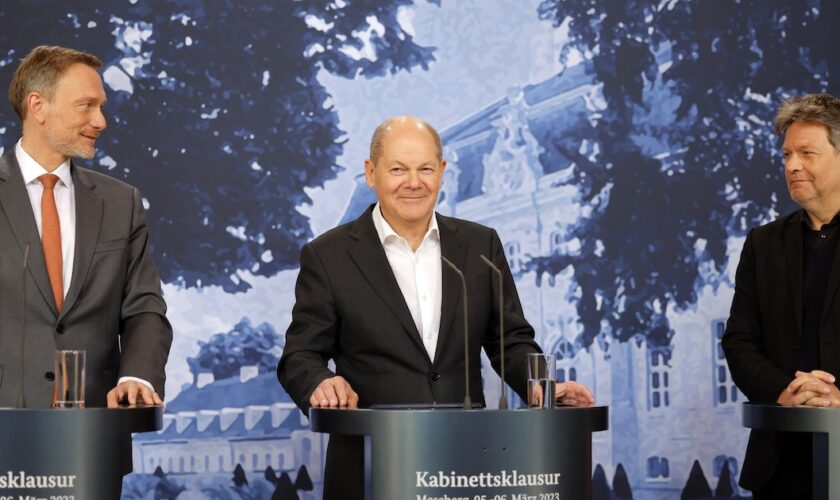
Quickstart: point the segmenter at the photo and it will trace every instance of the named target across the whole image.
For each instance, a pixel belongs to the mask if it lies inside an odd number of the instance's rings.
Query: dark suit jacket
[[[107,392],[114,387],[120,376],[135,376],[150,382],[162,398],[164,393],[164,368],[172,338],[172,330],[165,316],[166,306],[161,294],[160,280],[148,248],[148,233],[140,194],[135,188],[102,174],[72,165],[76,208],[76,244],[71,282],[61,313],[56,311],[35,219],[14,150],[10,149],[0,160],[0,407],[14,406],[19,388],[22,363],[25,359],[24,385],[27,407],[48,408],[52,398],[53,354],[56,349],[86,349],[86,401],[89,406],[105,406]],[[21,355],[21,286],[23,257],[26,241],[31,243],[26,278],[26,333],[25,352]]]
[[[774,403],[785,388],[793,379],[799,357],[799,346],[802,334],[803,260],[802,211],[797,211],[775,221],[752,230],[747,235],[736,274],[735,291],[725,334],[722,342],[733,380],[750,401]],[[840,376],[840,299],[836,292],[840,283],[840,246],[834,256],[823,306],[819,334],[821,369]],[[759,489],[767,483],[772,475],[779,457],[779,441],[785,437],[777,433],[753,431],[750,437],[740,481],[741,486],[752,490]]]
[[[358,219],[329,231],[303,247],[292,322],[286,334],[286,345],[278,367],[278,379],[304,413],[308,412],[310,396],[320,382],[333,375],[327,368],[327,360],[334,359],[337,374],[345,378],[360,396],[360,407],[386,403],[459,403],[464,397],[464,348],[461,283],[456,274],[443,265],[441,322],[435,360],[429,358],[392,271],[373,224],[371,207]],[[484,401],[480,371],[480,352],[483,347],[497,372],[500,360],[498,295],[494,275],[478,256],[485,255],[504,271],[505,354],[507,383],[521,396],[525,397],[527,376],[526,353],[539,351],[532,328],[524,318],[514,283],[497,234],[492,229],[467,221],[437,215],[442,254],[462,270],[467,278],[469,315],[470,392],[473,403]],[[358,470],[333,476],[331,470],[347,471],[358,465],[360,450],[347,444],[339,457],[334,445],[342,439],[332,436],[328,453],[325,486],[328,495],[334,484],[355,485],[362,480]],[[352,453],[356,453],[355,464],[336,463]]]

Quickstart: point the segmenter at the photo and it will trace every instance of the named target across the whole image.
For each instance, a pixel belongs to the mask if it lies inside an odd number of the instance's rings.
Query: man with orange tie
[[[58,349],[86,350],[86,405],[114,407],[121,403],[161,404],[164,392],[164,369],[172,339],[158,274],[148,248],[148,232],[142,200],[137,189],[111,177],[78,166],[71,157],[92,159],[96,140],[107,124],[102,112],[107,97],[98,71],[102,62],[93,55],[62,47],[36,46],[16,69],[9,90],[9,101],[22,121],[22,138],[0,158],[0,407],[15,406],[22,385],[26,407],[50,407],[53,390],[53,353]]]

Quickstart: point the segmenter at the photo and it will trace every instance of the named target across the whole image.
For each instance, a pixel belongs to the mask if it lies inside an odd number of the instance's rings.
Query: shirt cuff
[[[128,376],[123,376],[118,379],[118,385],[124,382],[129,381],[135,381],[144,385],[150,389],[154,392],[156,392],[152,384],[145,380],[140,378]]]

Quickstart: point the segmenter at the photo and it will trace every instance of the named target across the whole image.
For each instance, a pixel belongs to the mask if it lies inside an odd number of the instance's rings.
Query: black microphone
[[[26,282],[28,266],[28,257],[30,249],[30,243],[28,240],[25,244],[21,277],[21,342],[21,354],[20,363],[21,363],[19,392],[16,404],[16,408],[26,408],[24,393],[25,361],[26,317]]]
[[[504,337],[503,288],[503,275],[500,269],[488,258],[481,254],[480,257],[483,262],[494,271],[498,279],[498,284],[497,291],[499,298],[499,302],[498,306],[499,310],[500,349],[500,354],[501,360],[500,365],[501,387],[501,394],[499,404],[499,409],[508,409],[508,403],[506,395],[505,366],[505,357],[504,350],[505,346]]]
[[[472,405],[470,395],[469,372],[469,355],[468,332],[468,318],[467,295],[467,289],[466,280],[463,272],[448,259],[441,254],[441,260],[458,275],[462,283],[463,305],[464,329],[464,342],[465,350],[464,354],[465,372],[465,396],[463,406],[464,409],[471,409]]]

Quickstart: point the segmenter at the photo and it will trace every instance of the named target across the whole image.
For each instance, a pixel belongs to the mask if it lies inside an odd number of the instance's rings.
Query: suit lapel
[[[41,294],[53,312],[56,313],[54,298],[48,276],[40,238],[27,190],[15,154],[13,146],[9,151],[0,158],[0,208],[5,214],[16,240],[22,256],[25,248],[26,242],[30,243],[28,269]]]
[[[795,320],[797,331],[797,339],[801,339],[802,335],[803,281],[803,252],[802,248],[803,244],[800,217],[793,216],[787,221],[784,233],[786,263],[788,272],[789,284],[794,304]]]
[[[404,298],[386,256],[373,224],[372,215],[372,209],[368,209],[365,213],[354,222],[349,235],[357,242],[349,248],[349,253],[351,258],[375,292],[398,319],[417,347],[428,356]]]
[[[73,269],[70,286],[60,315],[59,320],[72,308],[84,283],[91,264],[102,221],[103,211],[103,201],[94,191],[95,187],[93,180],[76,166],[71,164],[71,170],[73,178],[76,210],[76,232]]]
[[[437,346],[439,351],[453,333],[453,321],[457,318],[462,324],[463,320],[462,284],[459,276],[442,262],[442,287],[440,328]],[[459,228],[453,221],[443,216],[437,215],[441,246],[441,254],[449,260],[464,273],[467,251],[467,246],[457,233]]]

